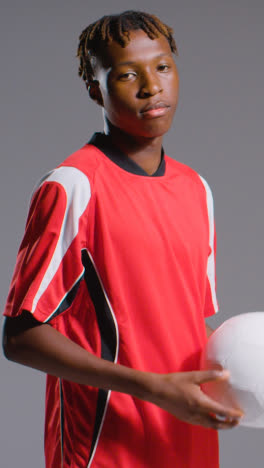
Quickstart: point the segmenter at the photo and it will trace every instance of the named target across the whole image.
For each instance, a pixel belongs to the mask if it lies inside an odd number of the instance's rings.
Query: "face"
[[[96,83],[90,89],[90,96],[104,107],[105,115],[112,125],[131,135],[152,138],[164,135],[170,128],[177,104],[178,94],[178,74],[171,50],[167,39],[162,35],[152,41],[142,30],[130,31],[130,43],[124,48],[114,41],[104,49],[104,56],[102,60],[96,58],[95,73]]]

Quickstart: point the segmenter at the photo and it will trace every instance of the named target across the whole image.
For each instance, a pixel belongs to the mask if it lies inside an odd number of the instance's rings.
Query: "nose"
[[[162,91],[162,87],[159,78],[156,74],[152,73],[149,72],[144,74],[141,79],[139,92],[138,96],[142,98],[150,96],[154,96]]]

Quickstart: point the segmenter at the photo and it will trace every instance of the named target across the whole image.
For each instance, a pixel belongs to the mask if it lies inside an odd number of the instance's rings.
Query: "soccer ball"
[[[241,420],[240,424],[245,426],[259,428],[264,427],[264,312],[251,312],[232,317],[226,321],[218,328],[213,332],[208,341],[205,349],[202,354],[201,369],[220,369],[222,368],[230,370],[230,377],[228,381],[209,382],[202,385],[202,390],[212,398],[225,405],[243,409],[244,415]]]

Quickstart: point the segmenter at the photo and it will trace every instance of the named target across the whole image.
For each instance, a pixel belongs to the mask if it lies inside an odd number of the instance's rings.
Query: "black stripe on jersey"
[[[63,468],[64,450],[64,401],[62,383],[61,378],[59,381],[60,383],[60,422],[61,440],[61,465]]]
[[[81,280],[83,279],[83,274],[67,294],[56,310],[54,312],[48,319],[45,323],[48,323],[53,319],[62,313],[71,306],[75,298],[80,285]]]
[[[94,265],[87,251],[83,249],[82,254],[82,261],[85,269],[84,278],[91,298],[94,305],[100,332],[101,338],[101,357],[112,362],[115,361],[118,344],[117,330],[116,329],[113,315],[111,311],[101,283]],[[103,389],[98,389],[98,395],[94,429],[88,465],[89,467],[93,457],[100,434],[110,392]]]
[[[85,269],[84,277],[90,296],[94,305],[97,317],[101,338],[101,357],[114,363],[117,347],[117,336],[116,329],[112,314],[104,293],[104,291],[99,279],[93,263],[86,250],[82,250],[82,262]]]
[[[96,447],[99,437],[105,411],[108,398],[109,391],[102,389],[98,389],[97,405],[94,426],[92,441],[89,457],[88,468],[94,453],[94,451]]]
[[[145,171],[136,163],[113,144],[110,137],[104,133],[96,132],[92,137],[88,143],[93,145],[97,147],[101,151],[113,162],[126,171],[134,174],[143,176],[148,177],[159,177],[165,175],[166,165],[164,157],[164,151],[162,147],[161,154],[161,160],[159,166],[155,172],[150,175]]]

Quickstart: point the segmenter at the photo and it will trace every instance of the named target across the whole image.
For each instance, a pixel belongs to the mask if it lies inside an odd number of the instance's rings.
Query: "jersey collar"
[[[164,175],[166,166],[164,158],[164,152],[163,147],[161,153],[161,161],[159,166],[155,172],[150,175],[118,148],[113,144],[109,136],[103,133],[96,132],[92,137],[88,143],[93,145],[97,147],[101,151],[114,163],[126,171],[134,174],[143,176],[152,177],[159,177]]]

